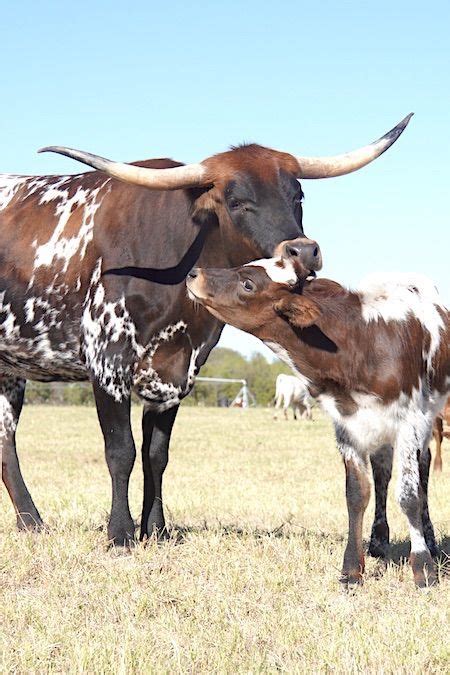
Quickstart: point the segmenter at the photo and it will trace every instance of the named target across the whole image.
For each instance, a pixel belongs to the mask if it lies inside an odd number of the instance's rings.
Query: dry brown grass
[[[18,439],[24,473],[36,502],[51,529],[45,534],[17,534],[7,492],[1,491],[0,542],[1,610],[0,614],[1,672],[34,673],[94,673],[371,672],[395,673],[449,672],[450,581],[442,567],[440,586],[421,593],[414,588],[409,567],[397,561],[408,552],[406,523],[391,497],[389,509],[395,561],[385,570],[369,559],[365,585],[352,596],[342,591],[338,582],[346,528],[343,471],[329,423],[321,417],[314,422],[272,422],[270,410],[249,411],[183,408],[177,421],[165,487],[167,513],[175,531],[173,539],[164,545],[137,546],[129,556],[106,551],[104,526],[109,505],[110,486],[94,409],[31,407],[24,411]],[[439,538],[449,547],[449,491],[450,460],[444,448],[444,473],[431,479],[431,512]],[[140,512],[141,473],[138,462],[132,476],[131,501],[134,516]],[[132,410],[138,444],[140,410]],[[364,533],[368,536],[373,503],[369,504]]]

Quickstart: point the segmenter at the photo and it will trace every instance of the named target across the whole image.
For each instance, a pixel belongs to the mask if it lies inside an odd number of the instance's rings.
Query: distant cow
[[[310,400],[310,396],[307,388],[298,377],[282,374],[278,374],[276,381],[275,408],[274,419],[277,419],[277,411],[282,405],[285,419],[287,420],[288,416],[287,411],[290,406],[293,411],[294,420],[297,420],[297,413],[303,418],[312,419]]]
[[[436,453],[433,466],[434,471],[438,472],[442,471],[442,452],[441,447],[443,438],[450,438],[450,400],[449,398],[443,410],[436,418],[433,427],[433,435],[436,445]]]
[[[325,279],[314,280],[301,285],[292,283],[292,262],[277,258],[256,261],[235,269],[192,270],[187,282],[190,295],[221,319],[256,336],[277,353],[308,382],[308,388],[333,419],[337,443],[345,464],[347,505],[349,518],[348,540],[343,560],[342,581],[347,584],[361,583],[364,569],[364,553],[362,536],[363,518],[370,496],[370,464],[373,472],[376,489],[375,517],[369,550],[384,556],[390,539],[386,514],[386,497],[395,447],[399,468],[397,495],[400,506],[409,522],[411,545],[410,559],[416,584],[420,587],[435,583],[437,579],[432,557],[439,552],[428,510],[428,482],[431,454],[428,447],[434,418],[450,394],[450,317],[432,283],[420,275],[378,275],[367,281],[359,292],[350,292],[335,282]]]

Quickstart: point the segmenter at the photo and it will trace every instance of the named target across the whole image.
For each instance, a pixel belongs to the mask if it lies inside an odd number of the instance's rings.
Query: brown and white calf
[[[342,578],[347,584],[361,581],[364,568],[362,533],[363,516],[370,496],[369,462],[372,462],[376,485],[386,485],[379,492],[371,544],[376,548],[378,536],[385,544],[388,534],[384,499],[391,472],[393,448],[399,465],[398,501],[409,522],[411,545],[410,559],[416,584],[422,586],[436,582],[436,574],[431,554],[437,551],[433,528],[428,514],[427,493],[430,456],[428,446],[434,417],[441,408],[449,392],[450,378],[449,340],[450,336],[449,314],[442,304],[432,282],[421,276],[384,275],[370,278],[357,293],[349,291],[334,281],[319,279],[306,282],[301,290],[298,286],[292,262],[276,259],[257,261],[235,269],[194,269],[187,281],[189,295],[221,320],[255,335],[287,362],[333,419],[337,442],[346,468],[346,492],[349,521],[348,541],[344,556]]]

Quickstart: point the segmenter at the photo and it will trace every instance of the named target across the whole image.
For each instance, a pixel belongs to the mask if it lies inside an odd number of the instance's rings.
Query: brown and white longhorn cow
[[[134,165],[117,163],[82,152],[59,147],[47,148],[93,166],[97,171],[77,175],[32,177],[3,175],[0,179],[0,434],[3,480],[12,499],[20,528],[40,528],[42,521],[22,477],[15,448],[15,431],[21,410],[26,380],[61,381],[91,380],[112,483],[112,506],[108,529],[108,539],[120,545],[134,538],[134,524],[128,506],[128,484],[136,453],[130,423],[130,393],[133,388],[144,402],[142,454],[144,485],[141,538],[165,529],[162,499],[162,478],[168,459],[168,444],[180,401],[191,390],[196,374],[219,338],[223,325],[204,310],[196,312],[185,295],[185,276],[194,265],[231,267],[259,257],[271,257],[282,241],[295,240],[289,250],[309,271],[321,268],[321,258],[317,243],[306,240],[302,226],[302,193],[298,178],[329,178],[359,169],[380,155],[398,138],[409,121],[410,115],[377,142],[345,155],[321,158],[298,157],[250,144],[209,158],[198,164],[183,166],[169,160],[148,160]]]
[[[386,515],[386,493],[391,474],[393,448],[397,454],[399,473],[397,494],[399,503],[409,522],[411,545],[411,563],[416,584],[420,586],[435,583],[436,576],[432,558],[438,551],[428,509],[428,482],[431,454],[428,447],[435,415],[441,409],[450,392],[450,317],[431,281],[420,275],[376,275],[366,280],[358,292],[351,292],[333,281],[318,278],[298,288],[294,265],[289,259],[258,260],[236,269],[193,269],[187,281],[189,295],[219,319],[256,336],[288,363],[333,420],[338,446],[345,464],[347,505],[349,520],[348,541],[344,556],[342,580],[347,584],[360,583],[364,569],[362,533],[363,518],[370,496],[369,466],[371,461],[377,489],[376,514],[370,546],[384,556],[389,542],[389,531]]]

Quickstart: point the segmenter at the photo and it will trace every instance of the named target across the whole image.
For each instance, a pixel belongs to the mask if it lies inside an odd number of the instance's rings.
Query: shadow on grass
[[[379,558],[379,568],[376,572],[376,576],[381,575],[383,567],[390,563],[399,566],[409,562],[410,546],[410,539],[395,541],[390,544],[388,556],[385,560]],[[434,560],[439,568],[442,577],[450,577],[450,536],[445,536],[437,543],[441,554]]]
[[[391,542],[389,559],[395,563],[400,563],[405,559],[409,559],[410,547],[410,542],[409,538],[404,540]],[[440,554],[439,558],[442,559],[450,558],[450,536],[445,536],[437,543],[440,550]]]
[[[268,538],[283,539],[289,540],[294,538],[299,539],[311,538],[316,541],[327,541],[333,544],[343,542],[343,537],[317,530],[312,530],[294,523],[288,519],[275,528],[271,529],[256,527],[245,527],[235,524],[224,524],[220,522],[209,523],[205,521],[200,525],[192,525],[174,524],[168,527],[169,539],[175,539],[176,543],[182,543],[187,540],[190,535],[215,534],[226,537],[231,536],[243,539],[263,540]]]

